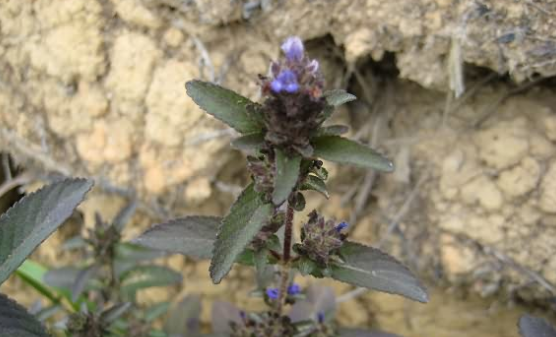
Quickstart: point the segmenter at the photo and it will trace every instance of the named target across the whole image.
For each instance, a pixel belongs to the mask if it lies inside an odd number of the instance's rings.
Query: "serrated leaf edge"
[[[66,217],[60,221],[60,225],[56,226],[53,231],[40,241],[37,246],[34,247],[32,251],[33,251],[51,236],[59,227],[62,224],[68,219],[75,210],[84,200],[86,196],[90,191],[94,185],[94,181],[92,179],[82,178],[77,177],[77,178],[71,177],[73,178],[66,178],[55,181],[49,184],[46,184],[37,190],[26,195],[22,198],[13,204],[7,211],[0,215],[0,225],[5,218],[9,218],[16,209],[26,203],[30,198],[34,197],[57,184],[63,184],[65,183],[74,184],[82,182],[84,183],[88,183],[88,185],[84,185],[85,189],[83,190],[83,194],[81,198],[77,203],[73,211]],[[8,255],[8,259],[13,255],[14,251],[12,251],[12,254]],[[6,280],[0,280],[0,285]],[[2,266],[0,263],[0,271],[2,270]],[[10,274],[17,270],[17,266],[16,268]],[[4,263],[6,260],[0,262]]]
[[[412,271],[397,259],[389,254],[377,248],[359,243],[350,241],[347,241],[343,243],[348,244],[355,245],[366,248],[374,250],[378,253],[385,257],[386,259],[396,263],[404,269],[416,280],[418,289],[422,292],[422,300],[417,300],[422,303],[427,303],[429,300],[428,294],[426,289]],[[364,272],[366,274],[373,272],[368,270],[354,267],[347,268],[345,264],[336,264],[337,267],[345,268],[351,270],[360,272]],[[361,284],[351,283],[340,280],[333,277],[334,273],[332,271],[332,278],[343,283],[354,284],[368,289],[372,289]],[[383,292],[405,297],[407,298],[407,296],[398,293],[382,290],[375,290],[378,291]]]
[[[195,103],[199,108],[218,120],[234,129],[242,134],[256,133],[259,130],[253,129],[244,129],[240,130],[237,126],[233,126],[224,120],[218,115],[214,114],[203,108],[191,94],[190,90],[191,90],[190,86],[199,83],[228,91],[238,96],[238,97],[246,102],[246,107],[251,104],[256,106],[259,104],[252,101],[248,98],[234,91],[214,83],[196,79],[185,82],[185,86],[187,94]],[[248,120],[258,127],[262,127],[259,120],[255,119],[246,111],[245,116]]]
[[[0,298],[3,297],[6,301],[11,302],[11,303],[15,309],[21,310],[24,314],[28,316],[28,318],[34,319],[35,321],[42,330],[42,332],[45,336],[49,337],[51,336],[46,328],[43,324],[43,323],[38,320],[32,315],[27,311],[27,309],[17,302],[8,296],[2,293],[0,293]]]

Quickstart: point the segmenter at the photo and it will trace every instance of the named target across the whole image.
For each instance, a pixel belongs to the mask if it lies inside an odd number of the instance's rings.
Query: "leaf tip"
[[[214,284],[219,284],[222,280],[225,274],[216,269],[216,268],[215,264],[211,261],[211,264],[209,270],[210,276],[213,283]]]
[[[395,170],[395,166],[393,162],[389,160],[387,160],[387,163],[385,165],[385,169],[384,171],[388,173],[390,173],[394,171]]]
[[[421,284],[419,289],[420,291],[420,292],[416,297],[417,301],[423,303],[428,303],[429,301],[429,296],[427,290]]]

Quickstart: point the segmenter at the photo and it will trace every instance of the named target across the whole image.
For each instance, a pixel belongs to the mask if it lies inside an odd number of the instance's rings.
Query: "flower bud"
[[[319,216],[316,211],[312,211],[309,215],[309,221],[301,228],[301,244],[296,245],[296,250],[302,255],[304,255],[322,267],[326,267],[331,256],[342,246],[346,235],[340,232],[347,227],[347,223],[343,222],[337,225],[331,220],[326,221],[323,217]]]

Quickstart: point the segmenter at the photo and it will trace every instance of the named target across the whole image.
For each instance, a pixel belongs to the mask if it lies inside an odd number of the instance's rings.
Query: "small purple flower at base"
[[[298,62],[301,61],[304,55],[304,48],[303,43],[299,37],[290,37],[286,39],[284,43],[282,44],[281,48],[285,55],[288,61],[294,61]]]
[[[299,90],[299,86],[297,76],[293,71],[287,69],[280,72],[276,78],[272,81],[270,85],[273,92],[278,93],[284,91],[290,93],[294,93]]]
[[[279,290],[276,288],[268,288],[266,291],[267,296],[271,299],[273,300],[277,300],[279,297]]]
[[[336,230],[337,232],[341,232],[344,229],[348,227],[348,224],[346,222],[342,222],[336,226]]]
[[[319,311],[317,314],[317,319],[318,323],[322,324],[323,323],[325,319],[325,315],[323,311]]]
[[[292,295],[296,295],[300,293],[301,293],[301,288],[298,284],[294,283],[293,284],[289,286],[287,290],[288,294],[294,296]]]

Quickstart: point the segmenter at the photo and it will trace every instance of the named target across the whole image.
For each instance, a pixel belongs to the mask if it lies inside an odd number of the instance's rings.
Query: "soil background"
[[[29,183],[51,174],[87,176],[97,179],[95,193],[81,208],[86,226],[90,226],[96,210],[109,220],[132,193],[139,197],[141,206],[127,237],[132,238],[152,223],[185,214],[223,215],[247,179],[242,155],[228,148],[233,132],[198,109],[185,93],[184,82],[197,77],[216,82],[257,100],[257,75],[267,73],[269,62],[279,55],[281,41],[292,34],[302,37],[311,56],[320,60],[329,88],[346,88],[360,99],[338,110],[333,119],[353,126],[348,136],[372,145],[395,161],[397,172],[387,176],[326,163],[331,169],[331,200],[310,199],[307,209],[318,208],[329,216],[350,221],[353,239],[380,247],[404,261],[430,286],[431,302],[426,305],[410,303],[394,296],[370,293],[339,305],[339,322],[353,326],[371,326],[408,336],[517,336],[516,319],[525,311],[556,318],[556,79],[556,1],[376,0],[257,0],[253,1],[207,0],[0,0],[0,149],[28,174],[22,181]],[[246,297],[250,271],[235,267],[230,278],[217,287],[208,280],[208,264],[175,257],[166,262],[184,271],[183,289],[149,292],[143,300],[192,293],[203,293],[203,320],[208,323],[211,301],[230,300],[246,308],[261,308],[261,303]],[[60,256],[55,247],[75,228],[56,233],[34,256],[46,265],[57,266],[72,257]],[[14,279],[1,289],[26,304],[32,303],[32,295]],[[339,295],[350,290],[348,286],[329,282]]]

